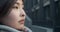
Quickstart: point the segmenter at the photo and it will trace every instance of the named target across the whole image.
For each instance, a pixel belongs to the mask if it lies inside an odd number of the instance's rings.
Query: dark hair
[[[9,14],[10,11],[9,10],[14,4],[16,1],[17,0],[0,0],[0,18],[8,14]]]

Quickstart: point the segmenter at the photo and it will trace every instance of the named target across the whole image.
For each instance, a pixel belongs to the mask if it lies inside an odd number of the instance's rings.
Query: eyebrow
[[[20,5],[20,3],[16,2],[17,5]],[[24,4],[25,3],[21,4],[24,5]]]
[[[17,2],[16,3],[17,5],[21,5]]]

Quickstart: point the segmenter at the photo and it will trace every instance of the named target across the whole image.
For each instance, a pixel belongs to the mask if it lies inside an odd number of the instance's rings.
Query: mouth
[[[24,24],[25,20],[23,19],[19,21],[20,24]]]

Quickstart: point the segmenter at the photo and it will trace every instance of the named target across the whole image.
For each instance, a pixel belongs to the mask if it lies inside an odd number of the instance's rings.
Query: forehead
[[[23,5],[23,0],[17,0],[17,2],[15,3],[22,5]]]

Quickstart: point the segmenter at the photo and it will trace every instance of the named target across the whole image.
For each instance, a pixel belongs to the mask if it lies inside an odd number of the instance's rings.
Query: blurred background
[[[30,28],[33,32],[60,32],[60,10],[59,12],[60,8],[60,0],[24,0],[24,9],[26,13],[27,14],[26,19],[25,25]]]

